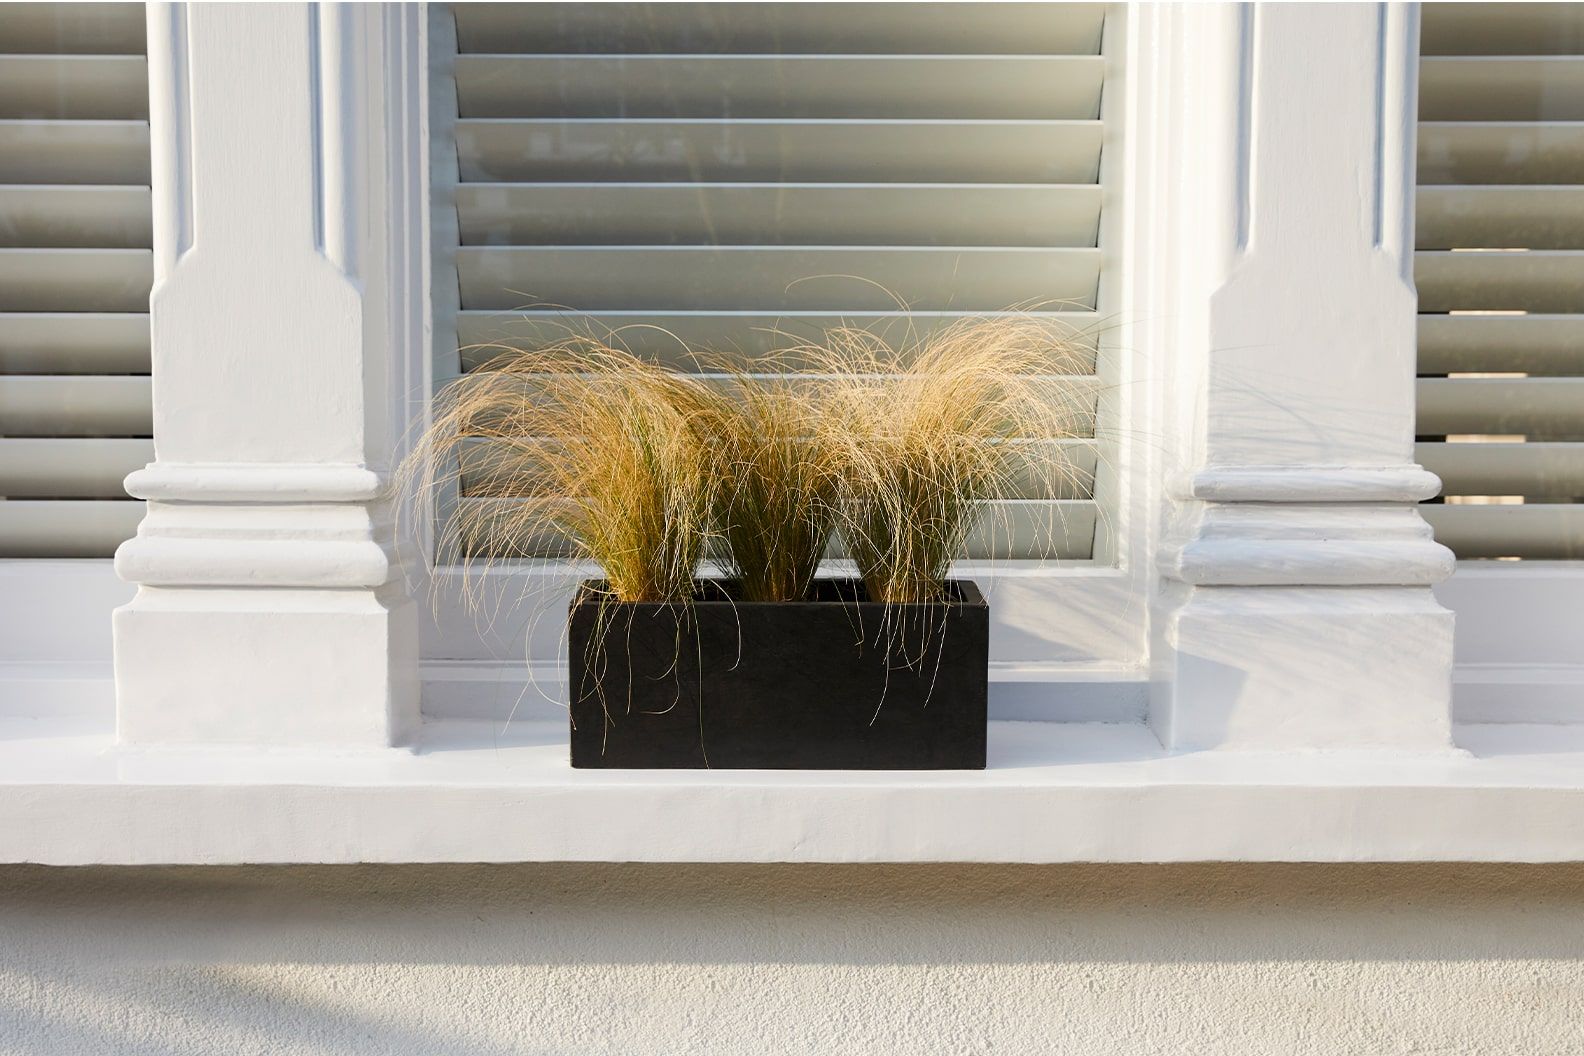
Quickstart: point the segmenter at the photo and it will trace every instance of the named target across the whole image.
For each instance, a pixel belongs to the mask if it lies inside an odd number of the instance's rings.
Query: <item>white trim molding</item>
[[[1213,502],[1258,502],[1269,503],[1340,502],[1415,503],[1434,496],[1440,488],[1438,477],[1416,465],[1382,466],[1249,466],[1215,466],[1177,477],[1170,491],[1172,498]]]
[[[1197,518],[1164,557],[1162,571],[1172,579],[1198,586],[1429,586],[1446,579],[1455,568],[1452,552],[1433,541],[1430,528],[1415,506],[1439,491],[1439,479],[1415,464],[1383,467],[1269,466],[1214,467],[1180,477],[1170,495]]]
[[[1168,475],[1153,663],[1152,723],[1169,749],[1452,751],[1450,707],[1453,621],[1429,590],[1454,570],[1452,554],[1435,542],[1414,504],[1436,492],[1438,480],[1411,461],[1414,416],[1415,294],[1411,284],[1412,162],[1417,13],[1411,5],[1255,5],[1153,8],[1146,17],[1174,23],[1154,115],[1176,156],[1177,225],[1167,239],[1176,267],[1162,312],[1177,321],[1169,447],[1178,467]]]
[[[1104,132],[1099,185],[1106,197],[1098,240],[1103,259],[1099,292],[1099,458],[1095,487],[1100,519],[1093,560],[958,561],[953,574],[975,580],[991,604],[992,714],[1064,722],[1074,718],[1137,722],[1148,685],[1146,655],[1161,454],[1152,426],[1160,398],[1157,358],[1170,352],[1147,323],[1156,314],[1141,277],[1153,264],[1156,248],[1150,228],[1136,221],[1153,209],[1159,185],[1133,129],[1144,118],[1134,86],[1151,61],[1152,38],[1133,32],[1138,9],[1119,3],[1107,8],[1104,31],[1105,88],[1101,98]],[[406,563],[413,590],[431,599],[422,611],[424,716],[439,719],[516,714],[543,704],[565,706],[555,680],[529,679],[519,672],[548,670],[564,662],[565,613],[579,575],[598,575],[598,569],[550,560],[504,563],[485,572],[449,564],[429,539],[418,541],[429,567]],[[431,95],[436,144],[431,158],[435,376],[448,379],[459,373],[454,322],[460,304],[455,268],[457,152],[441,122],[457,113],[453,67],[455,22],[445,5],[430,4]],[[421,510],[412,519],[416,536],[431,522]],[[435,501],[440,520],[453,497],[443,493]]]
[[[138,533],[117,552],[116,571],[139,591],[114,617],[118,737],[123,745],[215,744],[380,747],[408,742],[418,725],[416,611],[399,573],[388,483],[410,412],[408,359],[423,345],[425,241],[416,210],[424,189],[422,18],[415,6],[286,3],[270,5],[150,5],[151,129],[154,153],[156,277],[151,302],[156,462],[128,477],[128,491],[150,501]]]
[[[58,864],[146,864],[567,861],[774,862],[1580,861],[1584,853],[1584,728],[1485,726],[1464,730],[1469,753],[1180,753],[1163,750],[1145,726],[1117,723],[991,722],[988,770],[919,772],[570,770],[563,723],[430,722],[414,752],[224,750],[113,752],[103,726],[0,718],[0,861]]]
[[[1436,588],[1437,600],[1457,613],[1456,669],[1454,680],[1455,717],[1461,723],[1584,723],[1584,562],[1520,561],[1462,561],[1454,575]]]

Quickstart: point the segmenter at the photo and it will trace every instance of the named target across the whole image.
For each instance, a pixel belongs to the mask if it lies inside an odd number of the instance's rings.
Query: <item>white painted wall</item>
[[[563,865],[54,870],[30,865],[0,869],[0,1054],[61,1054],[558,1054],[1044,1053],[1121,1054],[1546,1054],[1584,1051],[1584,866],[776,867]]]

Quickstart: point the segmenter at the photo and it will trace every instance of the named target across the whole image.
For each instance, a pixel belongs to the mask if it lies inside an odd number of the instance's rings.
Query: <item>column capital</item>
[[[1167,494],[1174,499],[1212,502],[1289,503],[1416,503],[1435,496],[1440,489],[1440,479],[1417,464],[1381,466],[1269,465],[1209,466],[1169,477]]]
[[[137,535],[117,550],[116,570],[123,579],[150,587],[262,587],[340,589],[381,587],[397,578],[398,566],[391,554],[382,476],[362,466],[321,463],[201,465],[156,463],[127,477],[128,492],[151,503]]]
[[[1168,535],[1159,566],[1164,577],[1195,586],[1430,586],[1447,578],[1456,566],[1452,552],[1434,540],[1428,525],[1413,506],[1439,491],[1438,478],[1416,465],[1371,467],[1321,466],[1257,466],[1211,467],[1179,475],[1168,484],[1168,494],[1187,510]]]

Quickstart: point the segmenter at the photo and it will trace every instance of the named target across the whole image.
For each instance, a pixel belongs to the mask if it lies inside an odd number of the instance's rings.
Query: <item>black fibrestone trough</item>
[[[883,769],[983,769],[986,759],[988,607],[975,583],[952,580],[944,603],[888,606],[863,599],[861,583],[851,580],[820,580],[810,602],[740,603],[730,581],[701,581],[699,599],[691,605],[601,602],[600,583],[587,581],[572,600],[568,638],[572,766],[578,768]]]

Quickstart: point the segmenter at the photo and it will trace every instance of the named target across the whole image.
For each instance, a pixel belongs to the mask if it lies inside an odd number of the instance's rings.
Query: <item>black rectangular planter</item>
[[[879,769],[983,769],[986,750],[988,635],[988,605],[973,582],[951,581],[949,602],[888,606],[862,599],[862,586],[853,580],[820,580],[811,601],[770,603],[733,602],[734,583],[704,580],[697,601],[688,605],[602,602],[598,583],[587,581],[572,600],[568,638],[572,766],[579,768]]]

